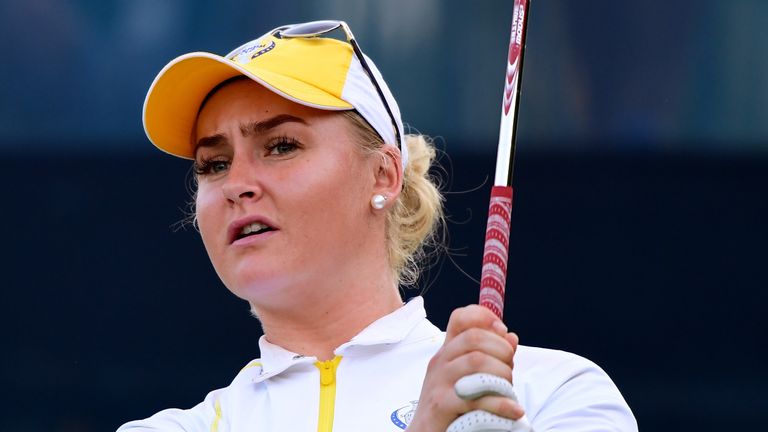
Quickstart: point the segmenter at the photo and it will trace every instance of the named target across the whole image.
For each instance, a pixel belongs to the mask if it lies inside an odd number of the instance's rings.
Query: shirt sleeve
[[[638,432],[637,423],[628,405],[611,379],[599,366],[584,358],[569,353],[545,350],[556,355],[546,355],[547,359],[542,359],[540,373],[534,373],[522,381],[526,401],[522,401],[532,426],[536,432],[558,431],[577,432]]]
[[[223,417],[221,401],[223,389],[214,391],[208,394],[204,401],[192,408],[184,410],[180,409],[165,409],[148,418],[129,422],[118,428],[117,432],[224,432],[228,430]]]

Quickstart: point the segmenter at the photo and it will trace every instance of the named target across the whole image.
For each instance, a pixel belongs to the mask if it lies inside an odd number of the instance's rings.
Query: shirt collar
[[[357,335],[353,337],[350,341],[339,346],[334,352],[338,355],[342,355],[346,349],[356,346],[368,346],[382,344],[389,344],[403,341],[408,335],[420,322],[426,318],[426,314],[422,297],[415,297],[395,311],[375,321],[364,329]]]
[[[351,347],[366,346],[397,343],[405,340],[415,327],[426,318],[426,314],[422,297],[414,297],[400,308],[389,314],[373,322],[350,340],[337,348],[335,354],[343,356]],[[305,363],[314,363],[317,358],[304,356],[287,350],[277,345],[270,343],[263,335],[259,341],[261,355],[259,375],[264,379],[278,374],[294,365]]]

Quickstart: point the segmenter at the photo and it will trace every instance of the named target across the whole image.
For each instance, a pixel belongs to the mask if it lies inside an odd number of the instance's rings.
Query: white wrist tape
[[[456,394],[461,398],[465,400],[473,400],[491,394],[503,396],[512,399],[517,402],[516,396],[513,390],[513,386],[508,380],[494,375],[481,373],[468,375],[458,380],[455,385]]]
[[[446,432],[534,432],[525,416],[515,421],[497,416],[488,412],[480,410],[475,410],[464,414],[450,424]]]
[[[446,432],[534,432],[525,416],[517,420],[507,419],[482,410],[475,410],[464,414],[450,424]],[[509,381],[500,377],[488,374],[479,373],[466,376],[457,381],[455,385],[456,395],[465,400],[473,400],[488,395],[496,395],[509,398],[517,402],[517,398]]]

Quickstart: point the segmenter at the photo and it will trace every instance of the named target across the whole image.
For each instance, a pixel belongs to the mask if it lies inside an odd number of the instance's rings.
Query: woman
[[[161,71],[149,91],[144,108],[144,126],[150,140],[163,151],[193,160],[197,180],[196,219],[206,250],[221,280],[233,293],[247,301],[265,330],[260,343],[261,358],[248,364],[227,388],[211,392],[202,403],[188,410],[164,410],[147,419],[126,424],[119,431],[387,431],[407,429],[412,432],[462,430],[637,430],[633,416],[612,381],[593,363],[568,353],[518,346],[517,339],[492,313],[476,305],[455,310],[444,334],[426,320],[421,297],[403,305],[397,286],[415,280],[420,249],[432,236],[442,216],[442,197],[427,174],[435,152],[425,137],[404,135],[398,106],[374,64],[362,54],[346,24],[327,21],[280,27],[222,57],[206,53],[191,53],[175,59]],[[322,36],[335,29],[345,32],[346,42]]]

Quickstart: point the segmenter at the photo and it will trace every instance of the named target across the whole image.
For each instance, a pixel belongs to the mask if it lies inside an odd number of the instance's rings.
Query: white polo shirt
[[[445,334],[427,320],[422,298],[416,297],[398,310],[374,322],[351,340],[335,349],[336,358],[324,362],[290,352],[261,338],[259,345],[263,356],[244,367],[229,386],[209,393],[203,402],[188,410],[172,409],[164,410],[147,419],[126,423],[117,432],[361,432],[397,432],[405,429],[417,405],[428,362],[442,345]],[[631,411],[616,387],[604,371],[588,360],[567,352],[520,346],[514,360],[513,380],[516,394],[535,431],[637,431],[637,425]]]

